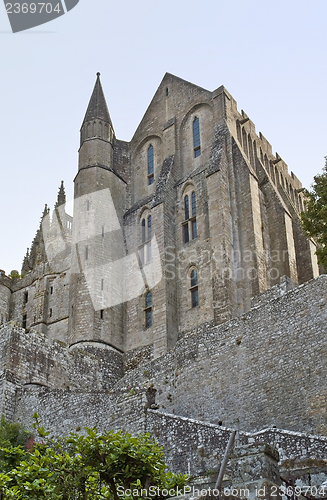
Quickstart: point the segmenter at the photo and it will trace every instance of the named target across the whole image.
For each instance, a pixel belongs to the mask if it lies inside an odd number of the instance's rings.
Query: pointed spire
[[[29,259],[30,255],[29,252],[29,248],[27,248],[27,250],[26,254],[24,258],[22,267],[21,272],[22,275],[30,271],[31,269]]]
[[[64,181],[61,181],[61,185],[59,189],[57,200],[57,202],[55,206],[55,208],[59,208],[58,207],[66,204],[66,197],[64,185]]]
[[[113,131],[113,127],[108,109],[105,98],[100,79],[100,73],[97,73],[97,78],[91,98],[86,112],[82,126],[83,128],[84,123],[97,119],[102,120],[109,124]]]
[[[45,204],[45,207],[42,215],[41,222],[42,224],[42,220],[48,215],[49,211],[47,204]]]

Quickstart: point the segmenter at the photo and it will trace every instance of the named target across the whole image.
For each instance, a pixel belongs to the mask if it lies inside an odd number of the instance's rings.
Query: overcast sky
[[[130,140],[162,78],[167,71],[209,90],[224,85],[237,101],[239,110],[243,109],[267,139],[305,186],[309,186],[315,174],[321,172],[327,152],[326,121],[327,112],[326,93],[326,24],[327,0],[273,0],[198,0],[80,0],[79,4],[67,14],[45,25],[22,33],[12,34],[4,5],[0,3],[0,52],[1,70],[0,93],[1,186],[0,197],[0,268],[8,273],[13,269],[20,269],[26,248],[30,246],[38,226],[45,202],[53,208],[61,180],[65,181],[68,198],[72,198],[74,177],[77,171],[77,152],[79,145],[79,131],[95,81],[97,71],[101,71],[101,77],[116,135],[119,139]]]

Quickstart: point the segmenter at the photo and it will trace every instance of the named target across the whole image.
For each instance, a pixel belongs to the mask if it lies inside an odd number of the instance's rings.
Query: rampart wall
[[[194,475],[206,475],[210,471],[216,471],[225,451],[232,429],[178,416],[149,409],[146,416],[145,427],[165,449],[167,465],[173,470]],[[239,444],[243,445],[263,441],[275,447],[279,453],[281,466],[285,469],[297,462],[299,469],[302,463],[308,465],[309,460],[322,462],[325,460],[324,466],[327,472],[327,457],[326,452],[327,438],[323,437],[272,428],[267,428],[255,433],[239,432]]]
[[[63,434],[80,427],[97,425],[99,429],[121,429],[135,432],[149,430],[165,447],[167,460],[174,470],[201,474],[214,467],[214,463],[224,449],[230,430],[239,418],[242,444],[258,439],[266,441],[278,448],[282,460],[326,460],[326,443],[327,435],[327,388],[325,376],[327,365],[326,321],[327,275],[297,287],[288,279],[263,294],[260,302],[257,297],[250,312],[219,326],[204,325],[182,334],[173,350],[155,360],[148,360],[149,351],[137,352],[139,367],[122,373],[122,356],[108,346],[90,342],[69,349],[64,343],[52,340],[37,332],[28,332],[8,324],[0,328],[0,357],[3,361],[0,388],[2,410],[8,419],[20,420],[30,427],[32,414],[37,411],[46,427],[56,434]],[[148,398],[149,390],[156,394],[156,411],[144,409],[153,407],[154,400]],[[133,366],[133,360],[129,358],[129,366]],[[313,434],[317,436],[307,436],[300,433]]]
[[[151,383],[157,390],[157,402],[164,411],[191,418],[231,426],[236,418],[240,419],[243,430],[252,432],[275,425],[280,428],[323,435],[327,435],[327,388],[325,376],[327,365],[327,342],[326,338],[327,310],[327,276],[323,275],[318,278],[288,291],[285,282],[264,293],[263,305],[256,299],[254,308],[240,317],[214,327],[205,324],[183,334],[172,351],[154,361],[144,361],[139,368],[127,372],[117,386],[145,387]],[[140,352],[137,359],[140,363]]]

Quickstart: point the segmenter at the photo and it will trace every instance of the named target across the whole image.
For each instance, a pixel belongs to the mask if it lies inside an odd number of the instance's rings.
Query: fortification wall
[[[32,413],[37,411],[45,428],[55,435],[68,435],[70,431],[82,431],[85,426],[90,427],[96,426],[100,431],[116,430],[128,431],[134,434],[141,432],[149,432],[158,443],[164,447],[165,461],[171,470],[196,476],[215,476],[229,440],[231,429],[229,428],[178,416],[151,409],[145,410],[147,397],[144,391],[136,394],[129,388],[109,393],[95,391],[91,394],[80,391],[51,390],[47,388],[34,386],[22,388],[17,391],[15,418],[23,422],[28,428],[32,428]],[[324,469],[326,478],[327,467],[326,452],[327,438],[272,428],[268,428],[255,433],[240,432],[240,445],[264,441],[277,449],[280,456],[280,463],[285,475],[292,473],[292,477],[302,477],[307,472],[308,464],[313,474],[318,465],[319,470]]]
[[[0,328],[0,348],[1,370],[6,380],[14,381],[17,387],[36,385],[54,389],[81,390],[92,392],[94,390],[110,390],[122,375],[122,356],[115,350],[104,344],[81,345],[70,349],[62,342],[49,339],[44,335],[35,331],[25,332],[22,328],[12,327],[8,324]]]
[[[69,350],[63,343],[50,340],[43,335],[7,326],[0,328],[0,357],[3,361],[1,393],[3,411],[9,418],[18,419],[29,425],[34,411],[39,413],[45,425],[55,433],[67,433],[77,427],[97,425],[101,429],[148,430],[165,446],[167,459],[174,470],[179,470],[199,474],[211,469],[224,447],[229,434],[228,427],[233,427],[237,418],[240,422],[242,443],[255,439],[264,440],[277,447],[284,462],[291,459],[304,460],[325,458],[326,438],[302,436],[301,432],[327,436],[327,386],[325,376],[327,365],[326,325],[327,321],[326,293],[327,275],[292,289],[294,284],[287,280],[265,292],[261,302],[256,298],[251,311],[220,326],[203,325],[183,334],[173,350],[156,360],[147,360],[148,352],[138,368],[127,372],[123,378],[120,354],[92,343]],[[160,412],[143,411],[150,404],[145,395],[150,386],[157,390],[157,402]],[[140,359],[142,352],[136,353]]]
[[[232,429],[175,415],[149,409],[147,413],[145,426],[147,431],[165,448],[166,461],[170,469],[179,472],[195,475],[207,475],[209,471],[217,471],[227,445]],[[273,428],[267,428],[255,433],[240,432],[239,437],[240,444],[244,445],[256,442],[266,442],[278,450],[282,467],[292,468],[291,460],[297,463],[298,468],[310,460],[318,462],[325,460],[325,468],[327,468],[326,451],[327,441],[326,437],[317,436]]]
[[[77,391],[53,390],[47,388],[34,386],[21,388],[17,393],[15,419],[24,423],[28,428],[32,428],[32,417],[35,410],[38,414],[45,428],[55,435],[67,435],[78,428],[91,427],[95,426],[101,431],[117,430],[128,431],[134,434],[145,432],[145,394],[137,395],[129,389],[112,393],[96,390],[85,392],[81,390]]]
[[[149,360],[147,349],[142,362],[142,351],[137,352],[139,368],[128,371],[122,379],[121,355],[104,346],[102,351],[96,344],[69,350],[61,343],[49,340],[44,336],[33,333],[27,334],[21,330],[5,327],[0,330],[0,356],[6,364],[6,371],[21,384],[40,384],[52,389],[66,388],[78,392],[104,391],[99,401],[107,398],[105,391],[113,389],[120,394],[127,392],[143,394],[152,383],[157,392],[157,403],[162,411],[230,427],[238,417],[243,431],[254,432],[263,428],[275,426],[279,428],[327,436],[327,384],[324,376],[327,368],[327,355],[326,327],[327,321],[326,292],[327,276],[323,275],[307,284],[288,290],[293,284],[285,282],[264,293],[262,304],[256,299],[252,310],[238,318],[218,326],[203,325],[183,334],[173,350],[156,360]],[[81,403],[79,419],[88,415],[89,409]],[[73,423],[74,417],[67,408],[66,418]],[[57,407],[52,408],[48,410],[57,413]],[[128,366],[133,366],[133,360],[129,359]],[[86,352],[94,347],[95,352]]]
[[[242,430],[254,431],[275,425],[279,428],[327,435],[327,386],[325,376],[327,365],[327,349],[326,330],[327,310],[326,293],[327,275],[318,278],[285,293],[279,297],[274,287],[269,301],[269,292],[265,293],[263,306],[258,305],[247,313],[222,325],[211,327],[203,325],[183,334],[172,351],[155,361],[145,361],[141,367],[127,373],[117,386],[145,387],[151,383],[158,390],[157,402],[163,410],[183,416],[230,426],[236,418],[240,419]]]

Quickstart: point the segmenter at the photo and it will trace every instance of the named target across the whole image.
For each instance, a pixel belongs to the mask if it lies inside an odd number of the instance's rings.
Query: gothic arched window
[[[188,220],[189,218],[189,197],[187,194],[184,199],[184,206],[185,216],[185,220]]]
[[[190,282],[191,304],[192,308],[197,307],[199,304],[198,285],[198,276],[197,271],[196,269],[192,269],[190,276]]]
[[[148,176],[148,185],[150,185],[154,183],[154,149],[152,145],[150,145],[147,152],[147,156]]]
[[[148,291],[145,296],[145,306],[144,310],[145,318],[145,327],[146,329],[151,327],[152,325],[152,293],[149,291]]]
[[[199,120],[196,116],[193,121],[193,138],[194,156],[195,158],[201,155],[201,151],[200,132]]]
[[[146,264],[152,260],[151,242],[152,236],[152,219],[151,215],[146,214],[142,219],[141,226],[141,245],[139,250],[140,254],[140,257],[142,265]]]
[[[194,190],[191,194],[191,208],[189,202],[189,195],[184,196],[184,212],[185,218],[183,224],[183,239],[184,243],[188,243],[190,239],[196,239],[198,235],[197,233],[196,210],[196,196]],[[190,214],[190,207],[191,209],[191,217]]]

